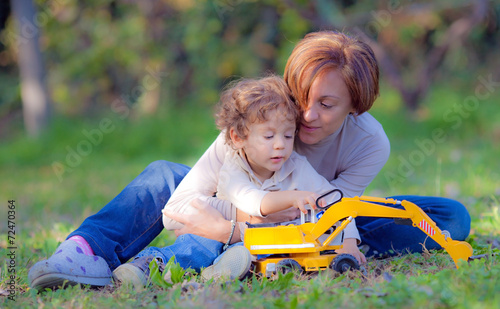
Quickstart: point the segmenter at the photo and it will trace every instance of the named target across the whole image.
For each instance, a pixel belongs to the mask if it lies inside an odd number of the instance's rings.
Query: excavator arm
[[[420,208],[416,205],[406,200],[401,201],[393,199],[388,199],[362,196],[351,198],[343,198],[329,207],[311,230],[304,237],[306,242],[318,242],[318,238],[331,228],[332,223],[347,219],[340,228],[339,232],[354,218],[359,216],[372,217],[378,217],[411,220],[411,225],[420,229],[445,249],[450,254],[458,269],[458,260],[468,261],[472,255],[473,251],[472,247],[466,242],[453,240],[447,231],[441,231],[434,221]],[[403,209],[377,204],[376,203],[400,205],[405,209]],[[332,237],[330,237],[324,241],[323,245],[325,245],[330,241]]]

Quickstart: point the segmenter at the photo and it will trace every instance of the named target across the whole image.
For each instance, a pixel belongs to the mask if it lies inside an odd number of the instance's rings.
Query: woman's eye
[[[273,136],[265,136],[265,139],[269,139],[273,138]]]
[[[288,139],[293,139],[293,136],[291,135],[286,135],[285,138]]]
[[[324,103],[325,102],[320,102],[321,107],[326,108],[327,109],[332,107],[332,105]]]

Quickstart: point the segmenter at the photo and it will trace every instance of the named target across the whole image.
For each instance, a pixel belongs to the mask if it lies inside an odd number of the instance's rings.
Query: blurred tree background
[[[323,29],[343,30],[370,42],[381,64],[383,81],[393,88],[406,108],[415,111],[426,97],[430,86],[443,81],[448,83],[478,75],[486,69],[494,73],[493,80],[500,80],[500,3],[486,0],[398,1],[379,1],[227,0],[89,0],[84,2],[73,0],[34,0],[36,12],[31,18],[24,17],[16,23],[10,2],[3,0],[0,6],[1,45],[0,50],[0,138],[7,139],[24,134],[20,77],[21,52],[30,46],[25,42],[37,34],[43,61],[44,74],[54,118],[67,117],[92,117],[106,113],[113,113],[123,118],[134,119],[176,108],[195,109],[213,105],[217,101],[220,90],[229,80],[240,77],[255,77],[270,71],[282,74],[286,60],[296,42],[308,32]]]

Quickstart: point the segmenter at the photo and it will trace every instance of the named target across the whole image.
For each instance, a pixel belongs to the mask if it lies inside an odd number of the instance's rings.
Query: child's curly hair
[[[257,122],[263,122],[267,120],[267,111],[279,111],[288,119],[297,123],[300,118],[300,114],[299,107],[294,100],[288,87],[282,78],[274,75],[259,79],[242,79],[229,84],[227,89],[222,92],[217,111],[215,116],[217,128],[225,133],[226,143],[233,146],[230,136],[230,128],[234,129],[237,135],[243,139],[247,138],[249,124]]]

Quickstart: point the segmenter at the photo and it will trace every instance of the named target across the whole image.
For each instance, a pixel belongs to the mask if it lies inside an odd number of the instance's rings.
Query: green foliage
[[[44,56],[47,81],[56,112],[65,116],[99,114],[123,102],[129,106],[138,106],[138,117],[156,112],[159,107],[186,106],[207,106],[217,101],[220,88],[234,78],[259,76],[271,71],[281,74],[292,48],[307,32],[328,29],[346,30],[361,29],[384,45],[402,71],[402,77],[408,85],[415,85],[418,81],[415,75],[426,61],[433,46],[438,45],[452,22],[470,13],[470,3],[465,1],[447,1],[437,4],[427,1],[420,7],[404,2],[382,1],[342,1],[338,3],[322,1],[227,0],[164,1],[154,4],[141,1],[73,1],[36,0],[38,14],[26,23],[19,36],[11,19],[0,35],[6,50],[0,50],[0,117],[11,118],[11,113],[21,109],[16,63],[19,40],[29,31],[37,31],[41,36],[41,48]],[[498,65],[497,45],[499,33],[493,13],[489,18],[472,30],[469,36],[449,49],[440,70],[432,78],[449,83]],[[499,11],[498,4],[490,3],[490,10]],[[383,68],[381,76],[383,81],[387,75]],[[12,122],[7,127],[19,130]]]
[[[179,263],[175,262],[175,257],[171,257],[165,265],[163,272],[161,272],[158,264],[155,258],[150,263],[149,267],[150,271],[150,278],[152,284],[161,288],[166,289],[170,288],[176,284],[181,283],[185,280],[196,274],[196,273],[193,269],[189,268],[185,270],[181,267]],[[166,274],[168,274],[168,280],[164,279]]]

